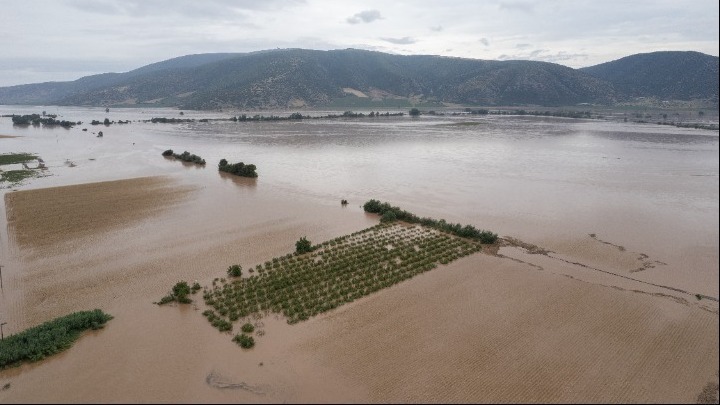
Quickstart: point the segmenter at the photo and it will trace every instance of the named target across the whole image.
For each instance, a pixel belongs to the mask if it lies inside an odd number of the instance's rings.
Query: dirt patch
[[[133,223],[154,215],[160,211],[181,201],[187,196],[191,188],[175,186],[167,177],[147,177],[142,178],[13,192],[5,195],[8,225],[12,228],[16,243],[21,247],[40,247],[58,244],[74,238],[84,237],[100,232],[105,232],[113,228]]]

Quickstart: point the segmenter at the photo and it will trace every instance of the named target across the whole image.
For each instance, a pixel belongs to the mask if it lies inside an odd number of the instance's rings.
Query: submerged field
[[[231,323],[256,313],[265,312],[282,313],[290,324],[305,320],[417,275],[481,250],[481,245],[477,242],[448,235],[427,227],[399,224],[383,224],[320,244],[310,253],[299,255],[290,254],[273,259],[248,270],[258,274],[232,280],[214,279],[211,289],[206,289],[203,296],[206,304],[214,308],[203,313],[213,325],[222,331],[232,330]]]
[[[718,346],[718,133],[663,126],[533,117],[435,117],[242,123],[222,121],[158,125],[137,121],[154,116],[177,116],[177,111],[114,110],[107,117],[133,121],[133,125],[107,127],[102,138],[81,129],[14,128],[0,117],[0,133],[17,137],[0,139],[0,150],[33,152],[45,160],[48,175],[1,192],[0,257],[4,287],[0,294],[0,317],[6,337],[53,318],[84,309],[98,308],[115,316],[101,333],[87,332],[69,349],[49,359],[0,371],[0,402],[212,402],[216,403],[345,402],[675,402],[690,403],[717,396]],[[426,228],[396,224],[377,227],[379,216],[364,212],[361,203],[371,197],[393,202],[423,217],[481,225],[500,233],[507,246],[483,246]],[[158,157],[168,149],[193,151],[209,161],[253,161],[263,172],[250,181],[196,165],[183,165]],[[152,304],[180,279],[208,287],[191,296],[197,303],[169,308]],[[75,120],[105,119],[105,109],[59,108],[59,115]],[[301,236],[320,244],[309,254],[288,256]],[[204,310],[231,326],[231,334],[221,333],[204,322]],[[241,350],[230,336],[243,332],[257,339],[252,350]],[[242,266],[242,278],[224,276],[228,265]],[[185,111],[185,117],[203,118],[207,113]]]

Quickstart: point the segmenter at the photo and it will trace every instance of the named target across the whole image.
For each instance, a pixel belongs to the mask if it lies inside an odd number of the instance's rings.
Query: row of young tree
[[[385,202],[381,202],[372,198],[362,206],[366,212],[378,214],[381,216],[381,222],[391,222],[398,220],[410,223],[416,223],[450,233],[460,237],[479,240],[481,243],[490,244],[497,242],[498,234],[485,230],[480,230],[471,225],[467,225],[448,223],[443,219],[437,220],[427,217],[421,217]]]
[[[213,326],[224,332],[232,331],[234,322],[257,313],[270,312],[283,314],[290,324],[306,320],[320,313],[328,311],[429,270],[480,250],[481,245],[469,239],[459,238],[421,226],[410,227],[396,224],[381,224],[374,227],[313,246],[308,253],[300,254],[296,253],[274,258],[249,269],[247,276],[242,276],[242,270],[238,265],[234,268],[240,276],[229,276],[233,271],[233,265],[228,270],[229,278],[219,278],[214,280],[211,288],[204,289],[203,298],[209,308],[203,314]]]

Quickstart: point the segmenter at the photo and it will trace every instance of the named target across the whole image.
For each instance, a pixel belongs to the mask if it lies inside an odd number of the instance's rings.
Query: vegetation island
[[[249,321],[251,316],[273,313],[282,314],[289,324],[300,322],[416,276],[481,250],[483,243],[495,243],[498,235],[488,231],[481,231],[470,225],[450,224],[445,221],[419,217],[386,203],[371,200],[364,204],[365,211],[382,215],[381,223],[370,228],[314,245],[304,236],[297,241],[295,251],[249,268],[246,276],[238,263],[227,268],[227,277],[214,279],[211,286],[204,287],[202,296],[207,309],[202,312],[210,324],[222,332],[232,332],[234,323],[244,318],[241,333],[234,336],[232,340],[245,349],[255,345],[252,333],[255,328]],[[159,305],[171,302],[188,303],[192,301],[189,297],[202,287],[197,283],[190,287],[187,282],[181,281],[175,285],[169,295],[160,300]]]
[[[218,166],[219,171],[226,172],[235,175],[243,177],[255,178],[259,176],[256,172],[256,166],[253,164],[247,164],[247,165],[242,162],[234,163],[230,163],[225,159],[220,159]]]
[[[83,332],[89,329],[96,330],[104,327],[107,321],[111,320],[113,317],[98,309],[90,311],[76,312],[44,323],[7,337],[0,341],[0,370],[8,367],[17,366],[24,362],[35,362],[70,348]]]
[[[0,154],[0,187],[4,183],[9,183],[11,186],[17,184],[28,178],[39,176],[39,170],[45,168],[44,163],[35,155],[27,153],[12,153],[8,154]],[[21,164],[23,167],[22,169],[8,170],[2,170],[3,165]],[[38,161],[38,167],[31,167],[26,164],[34,160]]]
[[[175,154],[172,149],[168,149],[162,153],[162,156],[167,157],[172,157],[179,160],[190,163],[194,163],[200,165],[205,165],[206,161],[199,156],[194,154],[192,154],[185,150],[182,154]]]

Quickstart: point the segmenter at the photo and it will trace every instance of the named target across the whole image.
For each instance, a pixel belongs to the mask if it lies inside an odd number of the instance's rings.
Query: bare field
[[[417,277],[319,321],[316,334],[298,347],[316,356],[327,367],[336,368],[345,376],[370,392],[370,401],[384,402],[692,402],[716,371],[718,362],[718,329],[717,314],[669,300],[595,285],[532,269],[526,265],[481,254],[477,254]]]
[[[41,247],[58,244],[71,239],[105,232],[116,227],[145,219],[182,200],[191,189],[187,187],[174,186],[167,178],[156,177],[143,178],[58,187],[35,190],[24,190],[6,194],[7,218],[9,226],[13,228],[13,234],[18,245],[22,247]]]

